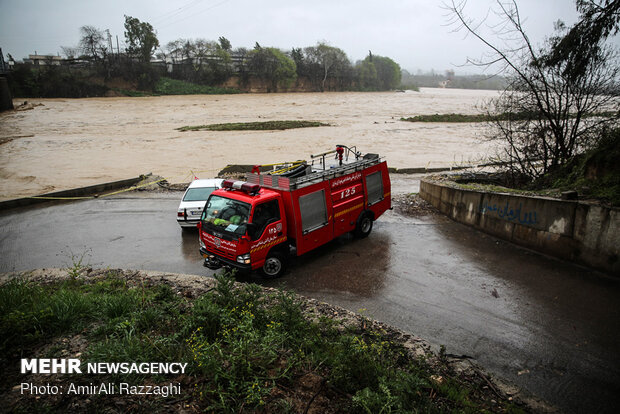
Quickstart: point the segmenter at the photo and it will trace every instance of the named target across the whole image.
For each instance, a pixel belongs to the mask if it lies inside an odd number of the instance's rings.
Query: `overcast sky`
[[[477,72],[472,68],[458,68],[468,56],[479,57],[485,49],[476,39],[452,31],[441,0],[183,0],[179,1],[161,0],[0,0],[0,45],[5,55],[9,53],[19,60],[31,54],[60,54],[62,46],[77,46],[79,39],[79,28],[87,24],[103,30],[109,29],[116,48],[116,35],[123,49],[124,35],[124,15],[129,15],[153,24],[162,48],[167,42],[180,38],[216,40],[221,36],[228,38],[234,47],[253,47],[255,43],[289,50],[293,47],[306,47],[324,41],[345,51],[352,62],[363,59],[370,49],[374,55],[388,56],[409,71],[434,69],[440,71],[453,68],[459,73]],[[573,0],[517,0],[527,33],[533,42],[538,43],[553,32],[553,22],[560,19],[571,25],[578,19]],[[482,17],[494,0],[470,0],[466,10],[473,17]]]

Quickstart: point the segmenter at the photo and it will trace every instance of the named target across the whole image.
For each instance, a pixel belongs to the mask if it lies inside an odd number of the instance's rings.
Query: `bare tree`
[[[545,58],[552,46],[548,40],[543,47],[535,47],[525,32],[516,1],[497,1],[494,9],[489,12],[486,19],[475,21],[465,15],[466,1],[453,1],[447,6],[456,29],[472,35],[485,45],[491,53],[478,60],[467,60],[471,64],[488,68],[499,66],[499,71],[508,74],[509,85],[499,98],[490,107],[493,130],[492,138],[503,142],[503,157],[517,170],[532,178],[537,178],[565,163],[574,156],[595,145],[603,130],[618,123],[620,116],[617,93],[619,72],[615,51],[603,46],[584,63],[586,67],[577,75],[573,72],[569,75],[565,67],[573,63],[566,61],[559,61],[553,65],[546,64]],[[490,29],[492,34],[483,34],[484,29]],[[495,17],[499,20],[493,23],[489,17]],[[563,25],[557,24],[556,29],[563,30]]]
[[[96,61],[104,58],[107,54],[107,47],[104,41],[105,37],[102,31],[92,26],[87,26],[80,27],[80,32],[81,36],[79,44],[79,48],[82,54],[87,56]]]
[[[67,59],[72,59],[76,58],[79,54],[79,48],[75,47],[63,46],[61,46],[62,53],[66,56]]]

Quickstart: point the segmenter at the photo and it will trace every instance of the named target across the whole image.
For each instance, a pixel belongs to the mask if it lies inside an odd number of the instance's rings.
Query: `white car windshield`
[[[217,187],[198,187],[196,188],[192,188],[188,189],[182,201],[203,201],[207,200],[209,196]]]
[[[249,219],[250,205],[246,203],[219,196],[212,195],[209,199],[203,212],[202,217],[202,221],[205,226],[214,230],[227,232],[239,236],[244,235],[246,231],[246,225]]]

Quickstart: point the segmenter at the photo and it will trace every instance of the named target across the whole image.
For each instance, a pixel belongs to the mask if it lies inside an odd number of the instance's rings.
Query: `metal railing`
[[[287,191],[305,187],[312,184],[352,173],[380,163],[382,159],[376,154],[368,154],[362,159],[345,164],[327,169],[315,171],[309,173],[303,176],[295,178],[284,177],[270,174],[248,174],[246,180],[253,184],[258,184],[262,187]]]

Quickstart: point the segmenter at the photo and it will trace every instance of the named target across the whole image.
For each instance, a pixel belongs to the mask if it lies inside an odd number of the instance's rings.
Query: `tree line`
[[[27,65],[16,65],[12,83],[17,96],[80,96],[83,90],[86,95],[100,93],[101,89],[88,87],[88,78],[95,76],[104,80],[103,84],[114,78],[122,78],[132,83],[138,90],[152,90],[160,77],[164,76],[201,85],[221,86],[234,77],[239,88],[246,89],[257,79],[268,91],[285,90],[296,87],[310,91],[341,91],[345,90],[376,91],[397,89],[401,83],[401,67],[390,58],[369,53],[366,59],[353,63],[342,49],[320,42],[314,46],[293,48],[289,51],[263,46],[257,42],[252,49],[243,47],[233,48],[230,41],[222,36],[217,41],[204,39],[178,39],[161,46],[152,25],[130,16],[125,16],[125,48],[121,52],[118,42],[114,45],[109,33],[92,26],[81,26],[78,46],[60,47],[66,58],[62,66],[44,65],[34,68]],[[75,83],[74,87],[60,84]]]

